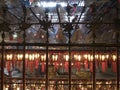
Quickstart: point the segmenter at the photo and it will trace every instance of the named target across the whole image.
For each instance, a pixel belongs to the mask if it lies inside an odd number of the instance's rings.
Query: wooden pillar
[[[26,40],[25,42],[26,33],[24,29],[23,40],[23,61],[22,59],[23,65],[23,90],[26,90],[26,79],[25,75],[26,71],[25,64],[25,55],[26,49],[25,51],[25,46]]]
[[[95,62],[96,64],[95,59],[95,48],[94,46],[92,51],[93,57],[93,75],[92,73],[93,77],[92,79],[93,81],[93,90],[96,90],[96,67]],[[93,37],[93,42],[91,43],[95,44],[95,30],[94,27],[92,32],[94,33],[92,33]]]
[[[1,67],[1,90],[4,90],[4,55],[5,57],[4,49],[4,45],[5,41],[4,43],[5,34],[3,30],[2,37],[2,54]]]
[[[71,46],[71,40],[70,42],[71,35],[70,30],[68,31],[69,35],[69,39],[68,43],[69,47],[68,45],[69,58],[69,90],[71,90],[71,49],[70,44]]]
[[[49,84],[48,80],[49,82],[48,71],[48,67],[49,69],[48,64],[49,60],[48,59],[49,47],[48,46],[49,42],[49,38],[48,25],[47,24],[49,23],[46,23],[46,27],[45,30],[47,31],[46,36],[47,37],[46,44],[46,77],[45,81],[46,79],[45,83],[46,81],[45,86],[45,90],[48,90],[48,84],[49,86],[48,82]]]

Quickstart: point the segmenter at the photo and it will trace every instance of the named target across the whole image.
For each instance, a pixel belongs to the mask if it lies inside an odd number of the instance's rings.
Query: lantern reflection
[[[77,89],[77,90],[81,89],[79,90],[92,90],[92,83],[93,82],[84,80],[80,81],[81,80],[73,81],[75,80],[71,81],[71,86],[72,84],[71,89],[72,90]],[[107,89],[112,90],[116,88],[117,87],[113,84],[115,84],[115,81],[109,80],[107,81],[96,81],[96,90],[102,90],[100,89],[105,90],[109,90]],[[26,84],[26,86],[25,90],[45,90],[46,86],[45,88],[45,84],[44,82],[46,81],[42,81],[42,82],[42,84],[40,83],[41,81],[37,80],[33,80],[35,81],[28,81],[26,82],[30,84]],[[51,90],[57,90],[58,87],[60,90],[66,90],[67,87],[65,86],[68,85],[68,82],[65,81],[65,78],[63,81],[62,79],[56,83],[56,81],[49,81],[48,89]],[[11,84],[12,86],[11,88],[9,84],[5,86],[4,85],[4,90],[22,90],[23,86],[22,88],[19,84]]]

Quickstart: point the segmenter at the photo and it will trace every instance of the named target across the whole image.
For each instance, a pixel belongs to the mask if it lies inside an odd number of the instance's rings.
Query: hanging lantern
[[[58,55],[57,54],[53,54],[52,57],[52,61],[55,61],[53,62],[54,66],[55,71],[58,67],[58,63],[57,61],[58,59]]]
[[[64,65],[65,65],[65,69],[67,73],[69,70],[68,64],[69,65],[68,61],[66,61]]]
[[[42,66],[41,70],[44,74],[45,70],[45,64],[46,63],[42,62]]]
[[[85,59],[84,64],[85,69],[88,69],[88,60],[86,60]]]
[[[8,71],[9,73],[11,69],[11,66],[13,66],[12,60],[13,58],[13,54],[7,54],[6,57],[6,61],[7,59],[6,63],[6,67]]]
[[[35,60],[35,68],[38,69],[39,63],[39,61],[37,60]]]
[[[105,55],[102,55],[101,57],[102,61],[101,64],[102,68],[102,72],[106,72],[107,68],[107,62],[105,60]]]
[[[65,60],[65,64],[64,65],[66,66],[64,66],[67,73],[69,70],[69,66],[68,68],[69,62],[68,63],[69,59],[69,55],[66,55],[64,56]]]
[[[93,72],[93,56],[91,55],[89,55],[89,59],[90,67],[90,71]]]
[[[42,54],[41,57],[41,61],[46,61],[46,54]]]
[[[81,62],[79,61],[78,60],[77,65],[78,70],[80,70],[81,66]]]
[[[116,55],[112,55],[112,70],[113,72],[117,72],[117,68],[116,59],[117,59]]]
[[[23,58],[23,54],[17,54],[17,58],[18,60],[22,60]]]
[[[81,55],[78,55],[77,57],[78,61],[81,61],[81,57],[82,59]]]

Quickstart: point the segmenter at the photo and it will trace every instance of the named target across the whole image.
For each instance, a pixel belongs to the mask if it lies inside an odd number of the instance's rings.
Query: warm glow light
[[[91,61],[93,61],[93,55],[91,55],[90,60]]]
[[[46,59],[46,54],[42,54],[44,55],[41,55],[41,61],[45,61]]]
[[[91,56],[92,55],[88,54],[88,60],[90,61]]]
[[[58,55],[55,55],[55,61],[57,61],[58,57]]]
[[[77,55],[79,56],[77,57],[79,62],[81,59],[81,55]]]
[[[32,56],[33,55],[29,54],[29,60],[32,60]]]
[[[16,86],[16,84],[13,84],[14,89]]]
[[[41,38],[44,38],[46,36],[42,35]]]
[[[23,59],[23,55],[22,54],[18,54],[17,56],[18,60],[22,60]]]
[[[77,59],[77,55],[75,53],[73,57],[76,59]]]
[[[18,88],[17,86],[17,90],[20,90],[19,86]]]
[[[7,60],[12,60],[13,55],[11,54],[7,54],[6,57]]]
[[[105,59],[105,55],[102,55],[101,58],[102,61],[106,60]]]
[[[106,56],[107,60],[109,57],[109,55],[107,53]]]
[[[60,63],[60,66],[62,66],[62,63]]]
[[[35,55],[33,53],[32,56],[32,60],[34,60]]]
[[[13,38],[16,39],[17,38],[17,34],[16,31],[13,35]]]
[[[13,55],[11,53],[9,56],[10,60],[12,60]]]
[[[26,60],[27,59],[28,59],[29,56],[27,52],[25,55]]]
[[[117,58],[116,55],[113,55],[112,57],[114,62],[115,61],[116,61]]]
[[[87,59],[88,55],[86,54],[85,53],[84,58]]]
[[[8,87],[6,87],[5,90],[8,90]]]
[[[117,57],[115,54],[110,55],[110,53],[105,53],[107,54],[103,53],[95,54],[95,56],[93,57],[94,56],[88,53],[87,55],[86,53],[81,55],[81,54],[76,53],[74,54],[70,55],[74,57],[72,58],[77,61],[81,61],[83,59],[84,60],[85,59],[89,61],[93,61],[93,58],[95,58],[95,60],[97,60],[104,61],[109,59],[110,58],[114,61],[116,61]],[[42,61],[46,61],[46,53],[41,53],[41,54],[37,52],[34,52],[28,53],[26,51],[25,56],[25,60],[39,60],[40,59]],[[66,61],[69,61],[70,58],[68,54],[64,53],[63,56],[61,53],[60,57],[57,53],[48,53],[48,58],[51,58],[52,61],[56,61],[59,59],[57,58],[62,58]],[[6,56],[6,60],[22,60],[23,58],[23,54],[21,53],[14,53],[10,52],[12,53],[7,53]]]
[[[57,61],[58,57],[58,55],[52,55],[52,61]]]
[[[13,56],[12,54],[7,54],[6,57],[7,60],[12,60]]]
[[[98,59],[99,55],[97,55],[99,54],[95,55],[95,58]]]
[[[65,60],[68,61],[69,59],[69,55],[65,55]]]
[[[39,54],[37,53],[34,55],[35,59],[38,59],[39,58]]]
[[[74,64],[75,63],[71,63],[72,67]]]

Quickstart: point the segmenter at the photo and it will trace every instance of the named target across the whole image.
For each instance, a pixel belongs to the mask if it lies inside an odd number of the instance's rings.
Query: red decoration
[[[68,73],[69,70],[68,65],[68,61],[66,61],[65,64],[65,69]]]
[[[34,62],[33,61],[29,61],[30,67],[29,65],[30,71],[31,72],[33,72],[34,66]]]
[[[39,65],[39,61],[37,60],[35,60],[35,68],[37,69]]]
[[[54,69],[55,71],[58,67],[58,62],[54,62]]]
[[[107,68],[108,68],[107,63],[106,61],[102,61],[101,63],[102,67],[102,72],[106,72]]]
[[[99,63],[99,61],[96,61],[95,64],[96,65],[96,69],[98,69]]]
[[[14,68],[15,64],[15,60],[12,60],[12,68]]]
[[[78,61],[77,64],[78,70],[80,70],[81,66],[81,62]]]
[[[90,62],[90,71],[93,72],[93,62]]]
[[[42,72],[46,71],[45,70],[45,66],[43,61],[42,63]]]
[[[88,62],[89,61],[85,60],[84,65],[85,69],[88,69]]]
[[[113,61],[112,64],[112,68],[113,72],[117,72],[117,69],[116,62]]]
[[[26,68],[28,68],[28,60],[26,60],[25,63]]]
[[[9,72],[11,68],[11,64],[10,66],[11,62],[9,61],[6,62],[6,67],[8,71]]]

